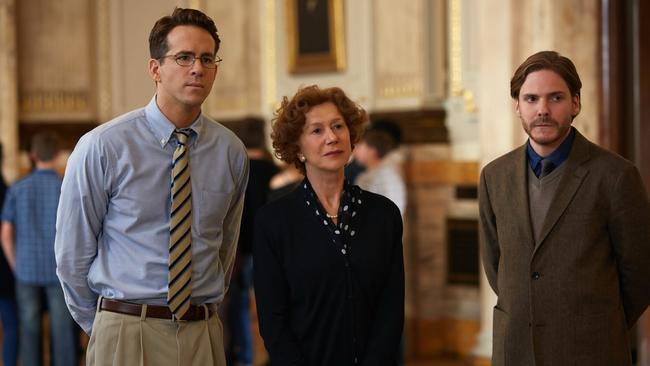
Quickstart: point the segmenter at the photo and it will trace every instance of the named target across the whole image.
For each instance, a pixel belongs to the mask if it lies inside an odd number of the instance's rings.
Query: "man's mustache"
[[[535,119],[534,119],[530,126],[531,126],[531,128],[542,126],[550,126],[548,125],[554,126],[558,126],[559,124],[557,121],[549,117],[540,117]]]

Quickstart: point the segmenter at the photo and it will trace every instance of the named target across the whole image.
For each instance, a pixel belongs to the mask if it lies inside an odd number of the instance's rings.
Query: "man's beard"
[[[570,124],[564,127],[561,126],[559,122],[549,117],[539,117],[534,119],[530,125],[524,122],[522,117],[522,124],[524,127],[525,132],[526,132],[530,139],[540,145],[551,145],[559,139],[563,139],[567,135],[570,128]],[[535,138],[531,131],[538,127],[554,128],[557,132],[557,136],[553,137],[545,138],[539,139]]]

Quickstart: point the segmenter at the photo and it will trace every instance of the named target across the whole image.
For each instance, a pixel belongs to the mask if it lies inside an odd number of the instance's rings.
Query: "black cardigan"
[[[404,320],[404,275],[402,245],[402,220],[398,209],[388,198],[366,191],[362,192],[363,203],[350,224],[356,231],[353,237],[347,236],[346,240],[350,247],[349,266],[338,248],[332,242],[327,230],[306,205],[302,185],[290,194],[263,207],[258,213],[255,224],[254,254],[255,288],[260,330],[271,359],[271,365],[278,366],[300,365],[304,366],[397,365],[399,357],[399,346]]]

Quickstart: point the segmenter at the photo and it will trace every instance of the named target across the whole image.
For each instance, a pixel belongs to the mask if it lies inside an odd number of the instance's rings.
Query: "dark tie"
[[[547,159],[543,159],[540,161],[541,167],[541,169],[539,177],[540,179],[551,173],[555,167],[554,163],[551,160]]]
[[[189,132],[176,130],[175,132],[178,142],[173,158],[171,193],[170,235],[169,250],[169,271],[168,304],[171,311],[177,319],[181,319],[189,308],[192,284],[191,285],[192,263],[191,232],[192,211],[189,154],[186,144],[189,138]]]

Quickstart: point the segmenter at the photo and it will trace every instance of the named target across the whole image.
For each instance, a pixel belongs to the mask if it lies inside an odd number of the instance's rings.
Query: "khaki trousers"
[[[139,316],[128,315],[101,310],[96,312],[86,357],[86,366],[186,366],[203,365],[226,366],[223,342],[223,330],[221,322],[216,314],[205,320],[193,321],[176,321]],[[143,305],[143,314],[147,311]]]

